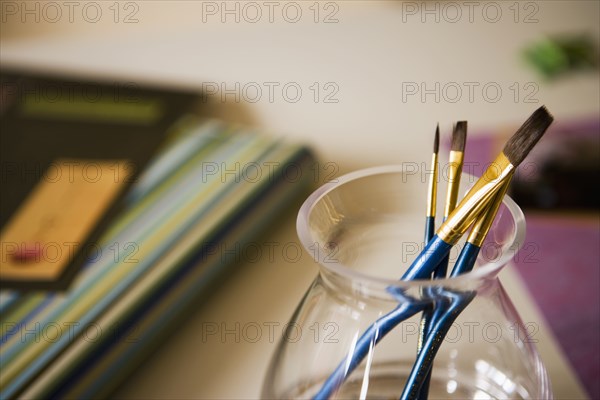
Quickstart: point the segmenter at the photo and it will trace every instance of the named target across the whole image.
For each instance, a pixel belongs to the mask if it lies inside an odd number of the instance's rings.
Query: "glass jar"
[[[427,173],[395,166],[372,168],[348,174],[319,188],[305,201],[298,214],[297,227],[300,242],[319,264],[319,273],[287,325],[288,331],[279,344],[267,372],[262,393],[263,398],[329,398],[372,398],[399,399],[416,358],[422,312],[417,312],[408,319],[394,321],[394,327],[388,332],[375,323],[401,307],[423,310],[440,300],[440,293],[475,293],[475,297],[452,324],[435,358],[429,389],[429,398],[460,399],[551,399],[552,395],[546,371],[519,316],[497,277],[498,272],[511,260],[523,242],[525,229],[524,216],[518,206],[506,196],[473,270],[456,278],[412,281],[398,281],[423,246],[423,236]],[[462,175],[461,188],[463,193],[477,179],[469,175]],[[464,243],[460,242],[451,251],[449,271]],[[345,378],[326,391],[325,382],[331,385],[334,370]],[[444,193],[443,168],[438,191]]]

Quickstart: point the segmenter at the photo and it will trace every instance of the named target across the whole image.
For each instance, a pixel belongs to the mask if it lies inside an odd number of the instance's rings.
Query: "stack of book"
[[[86,398],[106,395],[141,362],[185,314],[187,308],[214,285],[239,256],[239,252],[264,228],[291,199],[307,192],[311,181],[305,172],[313,161],[311,153],[303,146],[290,144],[253,132],[214,121],[202,121],[187,115],[171,129],[166,142],[124,197],[124,206],[101,236],[95,250],[65,290],[23,290],[7,287],[0,289],[1,332],[0,345],[0,395],[1,399],[59,397]]]

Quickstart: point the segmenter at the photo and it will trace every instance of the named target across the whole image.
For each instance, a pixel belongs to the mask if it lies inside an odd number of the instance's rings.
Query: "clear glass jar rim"
[[[493,276],[506,264],[512,259],[522,246],[525,235],[525,218],[521,209],[507,194],[502,201],[509,211],[515,223],[515,232],[512,242],[509,247],[512,251],[503,252],[498,259],[473,269],[472,271],[453,278],[430,280],[396,280],[379,277],[359,272],[337,261],[328,260],[325,264],[322,259],[316,260],[319,264],[320,268],[324,268],[337,275],[353,280],[367,282],[377,285],[393,286],[401,288],[420,287],[435,283],[435,286],[457,286],[477,280],[481,280],[489,276]],[[399,165],[386,165],[357,170],[337,178],[333,181],[326,183],[314,191],[305,201],[300,208],[297,219],[297,233],[301,243],[310,254],[315,241],[311,235],[308,222],[311,211],[320,199],[337,188],[352,181],[369,176],[392,173],[406,173],[405,169]],[[325,256],[322,252],[318,252],[319,255]]]

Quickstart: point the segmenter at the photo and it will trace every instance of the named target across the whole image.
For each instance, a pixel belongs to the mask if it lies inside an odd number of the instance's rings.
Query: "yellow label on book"
[[[76,252],[85,244],[84,242],[128,181],[133,171],[129,162],[124,160],[59,159],[50,165],[38,183],[21,206],[8,222],[0,234],[0,279],[28,281],[53,280],[59,277],[72,260]]]

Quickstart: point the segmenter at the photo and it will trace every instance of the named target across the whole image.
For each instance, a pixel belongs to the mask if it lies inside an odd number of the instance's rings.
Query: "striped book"
[[[35,291],[22,292],[6,289],[0,291],[1,330],[0,347],[0,398],[88,398],[108,395],[185,316],[187,308],[214,285],[235,262],[243,246],[254,238],[292,198],[308,191],[311,182],[306,172],[314,160],[306,147],[285,143],[253,132],[211,121],[201,123],[193,117],[187,117],[177,124],[164,148],[135,184],[126,199],[127,205],[103,236],[99,246],[66,292]]]

